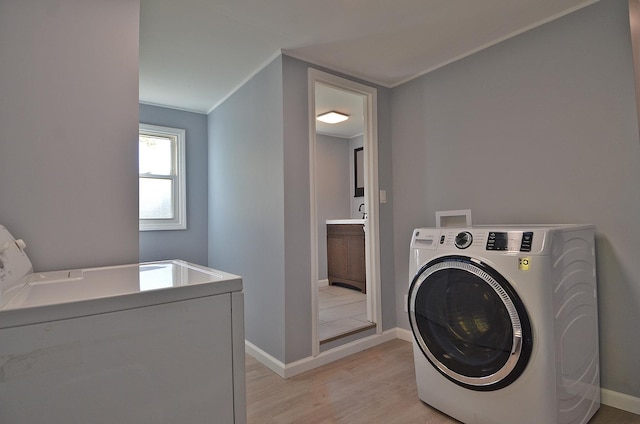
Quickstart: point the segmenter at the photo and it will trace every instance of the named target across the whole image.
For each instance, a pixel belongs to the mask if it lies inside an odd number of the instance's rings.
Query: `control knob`
[[[458,233],[455,237],[455,241],[454,242],[456,247],[460,249],[465,249],[469,247],[472,243],[473,239],[471,232],[466,231]]]
[[[18,247],[20,251],[24,251],[25,247],[26,249],[26,244],[22,239],[18,239],[14,241],[17,247]]]
[[[18,239],[11,242],[5,242],[4,244],[0,245],[0,253],[1,253],[7,250],[12,247],[12,244],[16,244],[14,245],[21,251],[22,251],[26,248],[26,244],[22,239]]]

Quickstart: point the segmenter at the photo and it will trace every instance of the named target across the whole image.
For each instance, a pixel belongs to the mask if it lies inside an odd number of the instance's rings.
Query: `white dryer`
[[[593,227],[585,225],[531,226],[451,228],[422,228],[414,230],[411,243],[409,309],[418,393],[424,402],[467,424],[556,424],[588,422],[600,406],[597,300]]]
[[[166,261],[108,267],[34,273],[21,240],[16,240],[0,225],[0,423],[24,424],[41,423],[61,424],[78,423],[110,424],[115,423],[160,424],[216,422],[229,423],[246,423],[244,384],[244,344],[242,279],[238,276],[180,261]]]

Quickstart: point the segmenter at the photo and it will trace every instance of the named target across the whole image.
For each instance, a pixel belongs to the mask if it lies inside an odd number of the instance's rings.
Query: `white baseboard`
[[[292,377],[299,374],[327,364],[386,342],[397,338],[395,328],[386,331],[381,334],[377,334],[363,338],[329,350],[321,353],[315,357],[308,357],[286,365],[284,370],[285,378]]]
[[[636,414],[640,415],[640,398],[628,395],[610,390],[606,389],[601,389],[601,403],[605,405],[630,412]]]
[[[318,287],[324,287],[329,286],[329,280],[327,279],[323,279],[325,280],[318,280]]]
[[[246,354],[247,353],[266,366],[281,377],[286,379],[327,364],[364,350],[397,338],[397,328],[385,331],[381,334],[377,334],[357,340],[321,353],[315,357],[311,356],[288,364],[285,364],[257,347],[245,339]]]
[[[363,338],[321,353],[315,357],[308,357],[289,364],[285,364],[257,347],[245,339],[246,354],[247,353],[266,366],[281,377],[285,379],[327,364],[364,350],[368,349],[377,345],[397,338],[412,343],[413,337],[411,330],[399,328],[393,328],[382,333]],[[606,389],[601,389],[601,403],[605,405],[640,415],[640,398]]]
[[[411,331],[409,330],[404,329],[400,328],[396,328],[397,335],[397,339],[398,338],[405,341],[412,342],[413,340],[413,335]]]
[[[284,379],[285,378],[284,374],[285,364],[269,354],[264,351],[245,339],[245,352],[251,356]]]

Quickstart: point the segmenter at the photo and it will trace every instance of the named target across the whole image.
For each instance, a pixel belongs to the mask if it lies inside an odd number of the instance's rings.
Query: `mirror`
[[[328,350],[345,342],[346,338],[370,330],[376,325],[368,317],[368,298],[366,271],[366,235],[363,224],[349,223],[351,219],[361,219],[365,212],[362,205],[365,201],[365,159],[364,152],[365,120],[364,115],[365,95],[346,88],[315,80],[314,97],[314,108],[311,115],[316,117],[329,111],[339,111],[350,118],[332,125],[315,119],[314,168],[319,171],[315,175],[315,209],[316,223],[317,269],[316,273],[317,321],[315,326],[319,351]]]
[[[363,147],[354,149],[354,197],[364,197],[364,154]]]

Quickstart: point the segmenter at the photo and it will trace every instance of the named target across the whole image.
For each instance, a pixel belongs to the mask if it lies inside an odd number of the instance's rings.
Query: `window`
[[[160,230],[173,230],[186,229],[186,222],[185,145],[185,130],[144,124],[140,124],[139,129],[139,227],[140,231]]]

